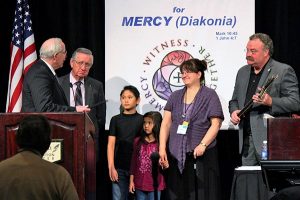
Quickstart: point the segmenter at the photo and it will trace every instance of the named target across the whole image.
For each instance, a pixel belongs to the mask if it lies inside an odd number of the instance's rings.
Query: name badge
[[[178,126],[177,133],[178,134],[180,134],[185,135],[187,130],[188,126],[189,123],[187,121],[183,121],[183,123],[182,124]]]

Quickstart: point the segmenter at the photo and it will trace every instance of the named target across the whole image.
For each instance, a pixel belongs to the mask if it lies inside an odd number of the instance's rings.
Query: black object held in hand
[[[154,194],[154,199],[157,200],[158,200],[158,192],[157,194],[158,186],[158,172],[159,168],[158,165],[159,157],[160,157],[158,153],[159,152],[152,152],[150,156],[150,158],[152,162],[152,176],[153,180]]]
[[[73,97],[75,100],[75,95],[73,87],[73,84],[71,83],[69,83],[70,88],[72,89]]]
[[[95,104],[89,106],[90,108],[94,108],[102,104],[106,103],[106,100],[102,101],[101,101]]]
[[[273,76],[266,81],[266,85],[265,83],[261,88],[260,92],[259,93],[259,98],[262,98],[265,93],[266,93],[270,86],[273,81],[278,78],[278,75],[275,75]],[[237,115],[241,118],[245,116],[251,109],[253,105],[253,100],[251,99],[241,110]]]
[[[150,156],[151,161],[154,162],[154,161],[158,162],[159,158],[159,153],[157,152],[152,152]]]

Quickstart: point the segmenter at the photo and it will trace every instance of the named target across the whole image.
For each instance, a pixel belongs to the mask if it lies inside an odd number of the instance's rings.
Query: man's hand
[[[90,107],[89,109],[88,105],[84,106],[76,106],[76,111],[79,112],[90,112]]]
[[[253,95],[252,99],[254,103],[256,103],[269,106],[271,107],[272,105],[272,97],[268,94],[266,93],[264,94],[260,97],[259,93],[255,93],[257,94]]]
[[[234,110],[236,111],[232,112],[231,117],[231,122],[235,125],[239,124],[240,122],[240,117],[238,117],[238,112],[239,114],[240,110]]]

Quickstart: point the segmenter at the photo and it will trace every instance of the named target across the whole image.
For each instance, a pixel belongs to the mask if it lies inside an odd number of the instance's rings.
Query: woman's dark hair
[[[49,147],[49,146],[51,142],[51,127],[46,117],[45,117],[41,115],[31,115],[23,118],[23,120],[19,123],[19,127],[16,134],[16,142],[19,147],[25,149],[34,150],[38,151],[41,155],[43,155]]]
[[[147,117],[152,119],[154,123],[154,126],[152,131],[154,135],[155,140],[158,141],[159,139],[159,134],[162,120],[162,116],[160,112],[155,111],[151,111],[146,113],[143,115],[144,120]]]
[[[184,71],[188,72],[192,72],[197,73],[200,71],[201,72],[200,83],[204,84],[205,82],[205,74],[204,72],[207,68],[207,62],[205,60],[201,60],[194,58],[187,60],[182,63],[179,67],[181,73],[185,72]]]
[[[128,90],[134,94],[134,95],[137,99],[140,98],[140,94],[137,88],[131,85],[127,85],[129,86],[125,86],[122,90],[120,94],[121,97],[125,91]]]

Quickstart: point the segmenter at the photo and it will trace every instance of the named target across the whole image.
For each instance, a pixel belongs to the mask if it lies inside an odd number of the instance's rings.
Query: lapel
[[[68,105],[70,105],[70,97],[71,95],[74,96],[72,95],[74,94],[70,94],[70,74],[65,76],[64,75],[61,79],[61,82],[63,90],[68,102]]]
[[[85,93],[85,101],[86,103],[84,104],[91,106],[92,106],[92,102],[93,104],[92,100],[93,100],[92,98],[93,86],[89,78],[87,76],[84,81]]]
[[[41,61],[41,62],[44,67],[50,75],[52,79],[56,85],[57,88],[59,88],[59,91],[57,91],[60,95],[63,100],[64,102],[65,100],[66,105],[69,105],[67,101],[66,96],[62,87],[58,80],[49,68],[46,63],[42,60]]]
[[[270,77],[271,72],[272,62],[271,57],[270,59],[266,65],[262,75],[258,84],[258,87],[260,87],[264,86],[267,81],[271,76]]]
[[[242,85],[241,92],[242,106],[244,106],[246,102],[245,103],[246,95],[247,92],[244,91],[247,91],[249,83],[250,75],[251,71],[251,67],[249,64],[248,67],[245,68],[245,73],[243,75],[244,79],[242,81],[244,82],[240,85]]]
[[[55,77],[56,84],[57,84],[60,91],[61,95],[64,100],[67,106],[68,104],[69,106],[69,103],[67,99],[67,95],[65,95],[64,91],[61,85]]]

